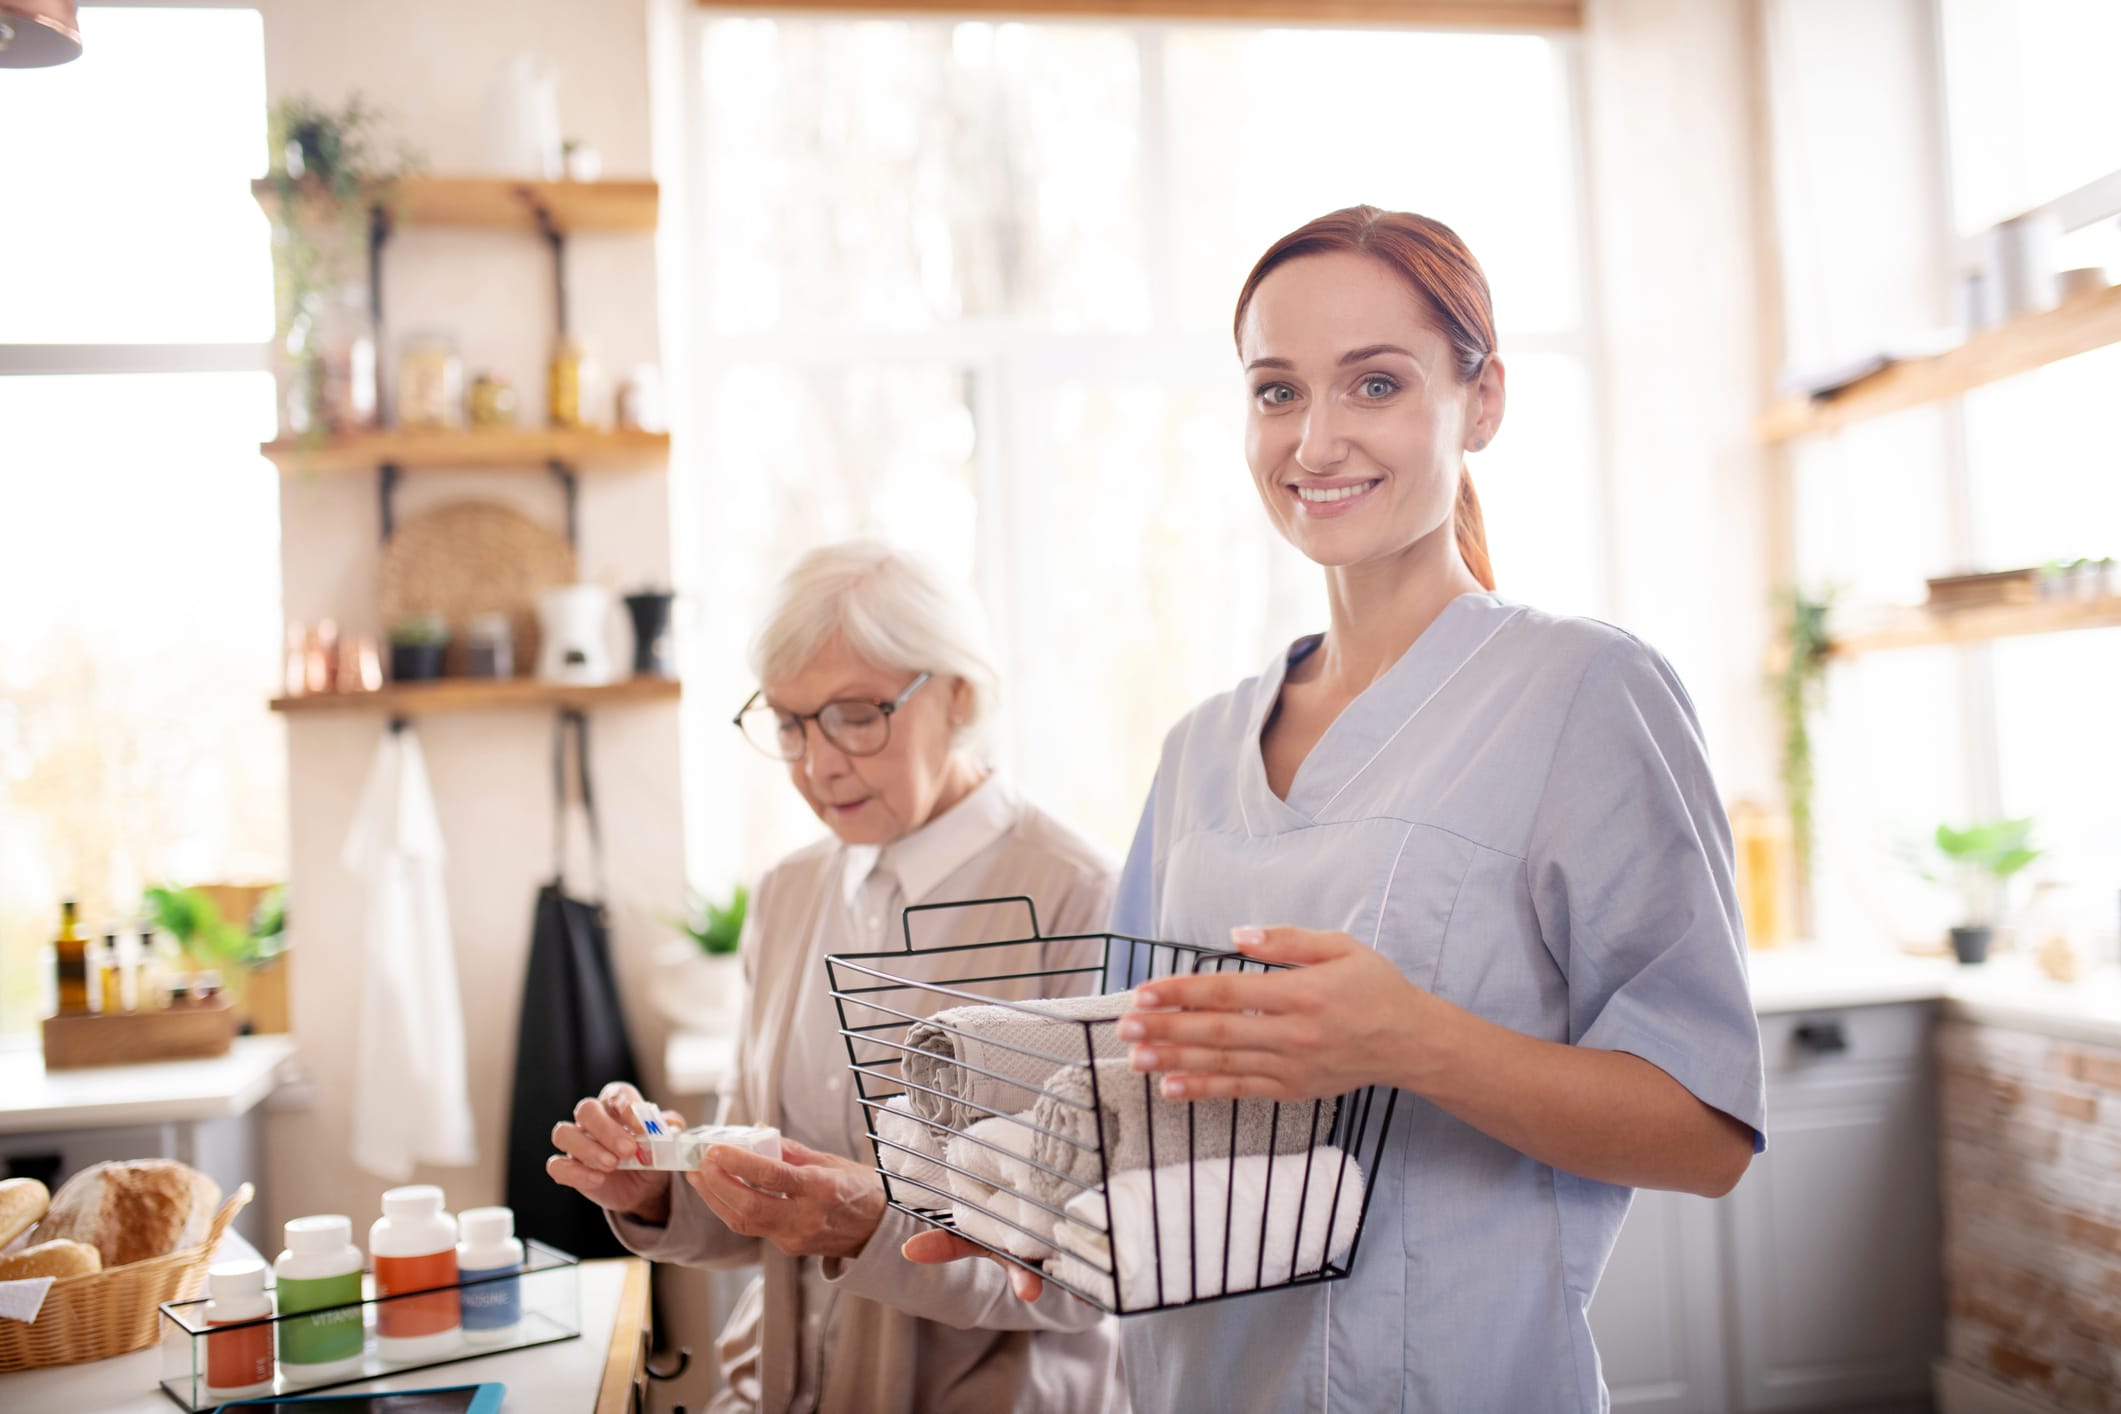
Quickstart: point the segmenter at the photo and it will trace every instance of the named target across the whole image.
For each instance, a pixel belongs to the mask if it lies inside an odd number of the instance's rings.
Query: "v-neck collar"
[[[1277,796],[1269,785],[1262,751],[1264,726],[1279,700],[1289,668],[1318,646],[1321,635],[1306,636],[1275,657],[1260,676],[1247,722],[1244,744],[1247,759],[1240,796],[1247,832],[1258,836],[1314,823],[1463,666],[1523,608],[1491,593],[1470,593],[1454,597],[1405,652],[1379,679],[1357,695],[1327,728],[1296,771],[1286,798]]]

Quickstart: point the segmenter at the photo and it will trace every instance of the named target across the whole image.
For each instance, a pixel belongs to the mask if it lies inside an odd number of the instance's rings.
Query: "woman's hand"
[[[1160,1092],[1171,1101],[1254,1096],[1287,1103],[1336,1096],[1376,1083],[1396,1084],[1405,1071],[1410,1039],[1436,999],[1407,980],[1388,958],[1344,933],[1276,927],[1232,929],[1233,944],[1248,958],[1297,965],[1293,971],[1204,973],[1154,980],[1139,987],[1137,1006],[1170,1010],[1135,1010],[1119,1022],[1118,1035],[1133,1044],[1128,1055],[1134,1070],[1165,1073]]]
[[[909,1261],[918,1264],[938,1265],[967,1258],[983,1258],[995,1262],[1008,1276],[1012,1290],[1019,1299],[1027,1303],[1039,1301],[1044,1289],[1043,1282],[1038,1275],[1000,1257],[991,1251],[954,1233],[940,1229],[930,1229],[911,1238],[902,1246],[901,1255]]]
[[[733,1232],[766,1240],[789,1256],[858,1257],[880,1223],[886,1205],[882,1183],[874,1169],[838,1155],[813,1150],[784,1136],[781,1141],[782,1162],[734,1146],[717,1144],[709,1147],[699,1168],[684,1177],[714,1212]]]
[[[668,1222],[669,1184],[667,1174],[653,1170],[618,1170],[617,1163],[628,1156],[643,1162],[648,1158],[638,1139],[646,1132],[631,1107],[643,1098],[633,1085],[617,1081],[605,1087],[595,1099],[582,1099],[575,1108],[573,1121],[555,1125],[550,1141],[560,1152],[547,1160],[547,1173],[558,1183],[576,1189],[601,1206],[654,1225]],[[663,1120],[674,1129],[683,1129],[683,1117],[666,1109]]]

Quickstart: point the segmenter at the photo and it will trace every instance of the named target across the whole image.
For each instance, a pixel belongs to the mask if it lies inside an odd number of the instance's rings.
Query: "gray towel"
[[[1030,999],[1020,1003],[972,1005],[950,1008],[907,1027],[901,1073],[907,1086],[911,1113],[959,1132],[993,1115],[1022,1113],[1038,1098],[1037,1092],[1057,1066],[1126,1054],[1127,1045],[1118,1040],[1114,1023],[1134,1007],[1132,991],[1071,998]],[[1085,1055],[1085,1021],[1101,1023],[1090,1028],[1092,1055]]]
[[[1091,1067],[1067,1066],[1045,1079],[1040,1097],[1024,1117],[1033,1127],[1055,1133],[1035,1133],[1028,1158],[1068,1176],[1064,1180],[1035,1167],[1027,1168],[1031,1196],[1058,1205],[1124,1171],[1150,1168],[1156,1166],[1229,1158],[1233,1151],[1233,1109],[1235,1113],[1235,1154],[1302,1153],[1327,1139],[1337,1111],[1337,1099],[1277,1104],[1266,1099],[1169,1101],[1154,1092],[1159,1078],[1134,1072],[1125,1059],[1096,1062],[1098,1109],[1102,1114],[1107,1166],[1101,1173],[1091,1101]]]

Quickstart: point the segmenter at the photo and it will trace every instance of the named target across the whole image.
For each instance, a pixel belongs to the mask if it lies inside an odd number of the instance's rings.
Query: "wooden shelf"
[[[1833,430],[1885,414],[1954,397],[1981,386],[2022,374],[2056,361],[2121,341],[2121,285],[2068,300],[2052,310],[1976,334],[1957,347],[1933,357],[1896,363],[1824,399],[1791,398],[1770,408],[1756,424],[1756,437],[1768,445]]]
[[[458,469],[523,469],[557,461],[581,471],[637,469],[668,458],[669,434],[632,431],[503,428],[483,430],[417,431],[387,430],[329,438],[313,446],[287,439],[261,444],[260,452],[284,471],[324,473],[372,472],[387,462],[403,471]]]
[[[1841,659],[1887,650],[1982,642],[1996,639],[2121,626],[2121,595],[2109,595],[2096,600],[2059,599],[2020,604],[2002,604],[1943,612],[1912,610],[1898,620],[1833,639],[1828,654]]]
[[[554,234],[565,235],[587,232],[651,232],[657,223],[660,190],[654,181],[545,182],[480,177],[414,176],[401,179],[384,210],[394,225],[540,232],[539,212],[543,212]],[[252,192],[270,216],[276,214],[275,187],[268,178],[252,181]]]
[[[409,717],[445,713],[531,708],[575,709],[674,701],[682,695],[680,682],[643,676],[599,686],[571,686],[524,678],[493,680],[461,678],[391,685],[374,692],[332,693],[276,698],[270,704],[272,711],[288,713],[367,712]]]

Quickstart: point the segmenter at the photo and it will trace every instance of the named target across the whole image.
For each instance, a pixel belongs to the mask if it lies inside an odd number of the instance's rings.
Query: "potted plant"
[[[1831,642],[1827,625],[1835,596],[1830,592],[1814,599],[1794,586],[1778,595],[1783,636],[1770,655],[1770,681],[1782,725],[1781,776],[1791,831],[1798,890],[1802,895],[1809,887],[1814,840],[1813,814],[1814,777],[1810,719],[1822,702]]]
[[[748,907],[748,890],[737,884],[725,903],[718,903],[696,890],[689,892],[686,916],[669,920],[683,936],[668,947],[661,957],[663,977],[657,992],[659,1009],[674,1023],[685,1028],[728,1033],[738,1025],[743,992],[738,947]]]
[[[1946,878],[1924,870],[1925,878],[1957,887],[1961,891],[1965,922],[1949,929],[1954,953],[1963,965],[1985,962],[1993,935],[1992,919],[1996,916],[2008,880],[2039,857],[2043,851],[2028,846],[2032,825],[2030,817],[1978,823],[1961,829],[1939,824],[1934,837],[1935,847],[1946,863]]]
[[[439,615],[425,614],[405,617],[393,624],[390,630],[391,678],[399,682],[428,681],[443,677],[445,655],[450,635],[445,621]]]

